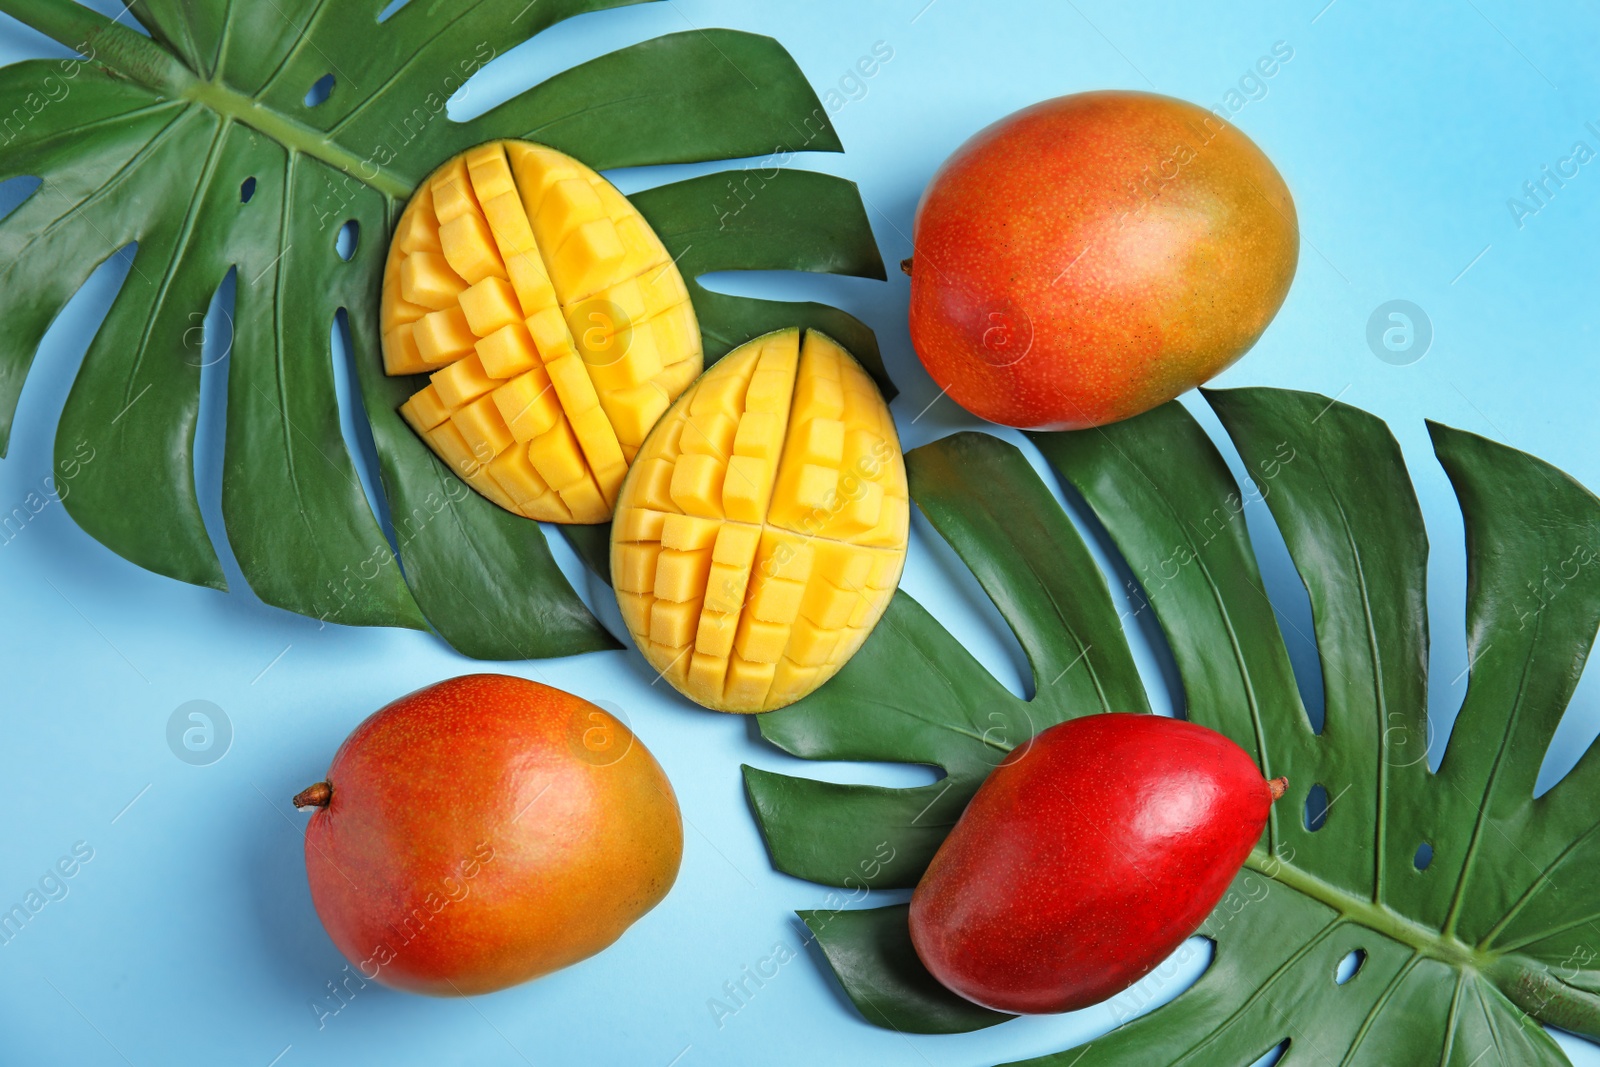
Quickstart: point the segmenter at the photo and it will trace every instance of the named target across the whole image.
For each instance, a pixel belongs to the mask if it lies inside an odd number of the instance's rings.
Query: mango
[[[915,954],[942,985],[975,1004],[1013,1014],[1060,1013],[1107,1001],[1154,970],[1206,922],[1260,839],[1274,802],[1285,794],[1287,779],[1267,780],[1247,753],[1227,737],[1196,724],[1149,714],[1092,714],[1052,726],[1014,748],[983,782],[935,854],[912,895],[908,923]]]
[[[913,345],[932,379],[949,398],[976,416],[1008,426],[1041,430],[1077,430],[1105,425],[1148,411],[1221,373],[1254,346],[1286,298],[1297,266],[1300,242],[1295,205],[1283,177],[1263,151],[1238,129],[1191,103],[1149,93],[1111,90],[1075,94],[1035,104],[986,127],[957,149],[936,171],[917,208],[911,240],[916,254],[901,265],[911,277],[908,322]]]
[[[904,566],[910,510],[904,462],[891,414],[872,379],[842,347],[819,332],[790,329],[755,338],[723,358],[683,393],[650,432],[621,487],[612,534],[610,567],[622,617],[649,664],[681,692],[711,710],[740,713],[768,712],[798,700],[831,678],[856,652],[888,606]]]
[[[332,941],[365,978],[401,990],[438,996],[467,996],[491,992],[553,972],[603,951],[666,896],[680,869],[683,823],[671,783],[643,742],[613,714],[570,693],[513,676],[478,674],[444,680],[395,700],[363,721],[335,752],[325,778],[297,794],[293,804],[310,815],[304,850],[312,902]]]
[[[520,141],[497,141],[475,147],[443,165],[421,185],[395,226],[383,283],[379,320],[385,369],[389,375],[430,375],[430,380],[400,407],[401,414],[441,459],[477,491],[509,511],[537,520],[595,524],[611,518],[625,473],[657,419],[703,370],[700,331],[685,283],[662,243],[623,195],[587,166],[548,147]]]

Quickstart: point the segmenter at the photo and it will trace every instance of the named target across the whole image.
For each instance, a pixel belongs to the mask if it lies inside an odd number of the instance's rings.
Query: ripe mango
[[[747,713],[772,710],[796,701],[827,681],[855,653],[887,607],[904,566],[910,510],[904,462],[891,415],[872,379],[842,347],[817,331],[789,329],[754,339],[723,358],[684,393],[650,433],[621,488],[611,540],[611,571],[623,619],[648,662],[684,694],[712,710]]]
[[[1032,1014],[1072,1011],[1104,1001],[1150,973],[1205,922],[1262,835],[1273,802],[1285,793],[1286,779],[1266,780],[1250,756],[1229,738],[1194,723],[1147,714],[1092,714],[1050,727],[1011,751],[979,788],[926,869],[912,896],[908,927],[917,956],[940,983],[967,1000],[1001,1012]]]
[[[614,187],[579,161],[542,145],[509,140],[482,144],[447,162],[421,185],[396,225],[383,282],[380,316],[385,370],[390,375],[431,374],[430,382],[400,407],[401,413],[436,454],[481,494],[513,513],[544,521],[598,524],[611,516],[625,472],[655,421],[700,373],[703,365],[699,328],[685,284],[670,256],[644,219]]]
[[[445,680],[397,699],[361,722],[335,753],[326,777],[294,797],[295,807],[311,812],[304,848],[312,903],[334,943],[366,980],[417,993],[461,997],[491,992],[550,973],[602,951],[666,896],[680,869],[683,824],[671,783],[644,744],[616,716],[572,694],[513,676],[479,674]]]
[[[914,221],[909,314],[910,337],[924,367],[949,398],[980,418],[1010,426],[1043,430],[1077,430],[1111,423],[1147,411],[1214,377],[1254,346],[1286,298],[1298,262],[1299,234],[1293,196],[1272,161],[1239,130],[1191,103],[1149,93],[1112,90],[1076,94],[1034,104],[976,133],[943,163],[923,194]]]

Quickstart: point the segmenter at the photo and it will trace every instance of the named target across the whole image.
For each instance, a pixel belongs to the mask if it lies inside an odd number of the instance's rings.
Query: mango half
[[[446,163],[423,183],[398,220],[385,269],[380,314],[384,368],[389,375],[431,374],[430,382],[399,408],[404,417],[440,457],[478,492],[509,511],[543,521],[598,524],[611,516],[625,473],[653,424],[703,369],[699,329],[684,281],[659,238],[623,195],[587,166],[549,147],[508,139],[480,145]]]
[[[871,377],[836,343],[819,332],[792,329],[756,338],[727,355],[685,392],[650,434],[621,488],[611,540],[611,575],[624,621],[650,665],[686,696],[715,711],[750,713],[772,710],[796,701],[830,679],[859,648],[887,607],[904,568],[910,510],[904,461],[890,413]]]

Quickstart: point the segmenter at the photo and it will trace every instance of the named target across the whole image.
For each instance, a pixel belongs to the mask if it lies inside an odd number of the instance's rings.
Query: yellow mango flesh
[[[558,151],[528,142],[500,141],[478,146],[446,163],[421,185],[396,225],[383,282],[380,321],[385,370],[390,375],[430,374],[430,382],[399,408],[411,427],[475,490],[509,511],[537,520],[595,524],[611,518],[625,473],[657,419],[700,373],[703,365],[699,329],[684,281],[663,245],[628,200],[594,171]]]
[[[713,710],[748,713],[772,710],[796,701],[827,681],[856,652],[888,606],[904,565],[910,513],[904,464],[892,417],[871,377],[840,346],[822,334],[791,329],[752,340],[719,361],[684,393],[649,435],[620,491],[611,541],[611,574],[624,621],[650,665],[688,697]]]

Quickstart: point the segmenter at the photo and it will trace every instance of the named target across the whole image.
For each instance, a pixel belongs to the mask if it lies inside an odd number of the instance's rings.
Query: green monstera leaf
[[[554,656],[615,646],[557,568],[539,525],[507,514],[468,490],[408,429],[394,410],[420,383],[382,375],[375,325],[387,236],[416,183],[446,158],[482,140],[517,136],[551,144],[601,169],[841,149],[826,112],[789,55],[772,39],[728,30],[694,31],[651,39],[564,71],[466,123],[448,119],[444,101],[492,57],[566,18],[631,0],[480,0],[451,5],[410,3],[380,22],[383,0],[133,0],[115,21],[68,0],[0,0],[0,9],[75,51],[75,59],[26,61],[0,69],[0,180],[31,175],[42,182],[0,227],[0,450],[7,443],[18,398],[43,333],[97,265],[136,242],[129,275],[88,351],[60,419],[56,453],[76,473],[66,508],[86,531],[139,566],[216,589],[227,584],[197,503],[192,452],[202,384],[194,327],[230,269],[238,272],[229,357],[222,509],[228,540],[248,584],[267,603],[347,624],[432,627],[464,654],[496,659]],[[731,269],[789,269],[885,277],[856,187],[836,177],[776,169],[769,164],[646,191],[636,199],[689,276]],[[726,297],[691,284],[711,360],[752,335],[799,321],[849,339],[887,387],[871,331],[837,309]],[[394,544],[369,506],[341,432],[329,333],[345,311],[356,380],[374,440]],[[340,232],[358,237],[348,262],[335,248]]]
[[[1467,529],[1469,686],[1437,773],[1428,766],[1426,535],[1398,444],[1375,416],[1313,394],[1253,388],[1207,394],[1283,535],[1310,600],[1325,689],[1326,719],[1319,733],[1306,715],[1241,516],[1246,500],[1211,440],[1178,403],[1099,431],[1033,435],[1044,456],[1085,502],[1123,558],[1137,610],[1154,612],[1180,672],[1188,718],[1225,733],[1291,785],[1246,867],[1200,933],[1214,941],[1214,959],[1194,987],[1087,1046],[1029,1062],[1065,1065],[1245,1064],[1288,1041],[1286,1062],[1361,1065],[1565,1064],[1568,1060],[1536,1021],[1600,1037],[1600,757],[1591,749],[1553,789],[1534,797],[1539,768],[1590,652],[1600,610],[1600,501],[1562,472],[1530,456],[1459,430],[1430,425],[1436,453],[1455,488]],[[806,879],[857,890],[911,886],[985,774],[1014,745],[1056,721],[1109,710],[1146,710],[1118,618],[1105,581],[1066,515],[1017,449],[987,435],[966,433],[917,449],[908,458],[913,499],[972,571],[1015,633],[1033,669],[1033,698],[1014,698],[911,598],[900,593],[879,629],[829,687],[760,721],[762,735],[789,753],[812,759],[916,762],[943,769],[939,782],[908,790],[826,783],[746,767],[746,788],[776,867]],[[943,990],[915,959],[902,906],[802,913],[851,999],[869,1021],[909,1032],[962,1032],[1006,1021]],[[1338,965],[1356,951],[1360,969],[1340,985]]]

